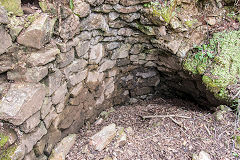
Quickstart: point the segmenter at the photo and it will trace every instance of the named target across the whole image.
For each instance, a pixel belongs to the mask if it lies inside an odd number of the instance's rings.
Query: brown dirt
[[[226,112],[222,121],[216,121],[213,114],[206,110],[200,108],[192,103],[178,99],[161,99],[162,98],[147,102],[142,102],[138,104],[130,106],[123,106],[115,108],[115,111],[110,114],[108,118],[103,121],[100,125],[91,125],[80,130],[77,141],[66,158],[68,160],[100,160],[107,156],[120,160],[191,160],[194,153],[198,153],[202,150],[210,154],[213,160],[237,160],[238,158],[234,157],[233,153],[240,154],[240,150],[235,147],[233,136],[235,135],[239,135],[240,133],[236,126],[236,116],[234,112]],[[105,126],[112,123],[125,128],[130,127],[134,130],[134,135],[128,135],[127,143],[122,147],[115,147],[116,140],[113,140],[102,152],[95,151],[88,143],[89,138],[100,130]],[[143,119],[142,116],[151,115],[173,115],[171,114],[190,117],[190,119],[173,117],[173,119],[167,118],[159,118]],[[182,123],[181,127],[176,123]]]

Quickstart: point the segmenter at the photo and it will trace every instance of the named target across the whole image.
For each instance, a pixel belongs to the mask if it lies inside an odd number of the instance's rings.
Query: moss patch
[[[6,147],[4,147],[7,142],[9,138],[9,137],[2,134],[0,134],[0,160],[11,160],[11,158],[10,158],[14,153],[16,149],[16,146],[12,146],[6,149],[4,148]]]
[[[9,138],[9,137],[2,134],[0,134],[0,148],[2,148],[7,142]]]
[[[0,0],[0,4],[9,12],[13,13],[14,15],[21,16],[23,15],[23,11],[21,7],[21,0]]]
[[[230,100],[231,98],[228,93],[227,88],[229,85],[236,84],[240,77],[240,31],[232,31],[228,32],[222,32],[214,34],[207,47],[203,50],[202,55],[199,55],[199,52],[194,52],[187,57],[183,63],[183,66],[185,70],[189,71],[194,74],[198,74],[202,75],[202,81],[210,91],[214,93],[215,97],[221,100]],[[212,55],[208,56],[208,51]]]

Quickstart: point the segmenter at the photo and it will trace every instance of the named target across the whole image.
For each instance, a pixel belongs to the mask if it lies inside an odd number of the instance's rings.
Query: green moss
[[[14,15],[21,16],[23,15],[23,11],[21,7],[21,0],[0,0],[0,4],[9,12],[13,13]]]
[[[152,27],[150,26],[146,26],[139,23],[137,23],[137,29],[138,29],[142,32],[148,35],[156,35]]]
[[[150,4],[150,8],[152,8],[153,14],[153,15],[158,16],[163,18],[166,23],[170,23],[171,20],[175,13],[174,11],[176,7],[177,1],[175,0],[170,0],[170,2],[169,4],[166,0],[163,4],[159,3],[159,1],[151,2]]]
[[[15,152],[17,147],[15,146],[12,146],[10,147],[7,149],[2,151],[4,152],[0,152],[0,160],[13,160],[11,158],[12,154],[13,156]]]
[[[2,134],[0,134],[0,148],[2,148],[7,142],[9,138],[9,137]]]
[[[196,22],[197,24],[197,19],[193,19],[195,20],[189,20],[185,21],[185,25],[190,28],[192,28],[192,27]]]
[[[222,100],[230,100],[231,98],[228,93],[227,88],[230,85],[236,84],[240,76],[240,31],[232,31],[228,32],[215,33],[207,46],[205,44],[205,50],[209,48],[216,53],[208,52],[205,53],[211,53],[209,54],[195,56],[199,53],[189,54],[188,56],[184,61],[183,65],[184,69],[193,73],[194,74],[198,74],[202,75],[202,81],[210,91],[214,93],[215,97]],[[206,61],[203,57],[207,57]]]
[[[10,158],[14,153],[16,149],[16,146],[12,146],[6,149],[4,147],[7,142],[9,138],[9,137],[2,134],[0,134],[0,160],[11,160],[11,158]]]
[[[46,12],[48,10],[48,6],[46,1],[39,1],[39,5],[43,12]]]

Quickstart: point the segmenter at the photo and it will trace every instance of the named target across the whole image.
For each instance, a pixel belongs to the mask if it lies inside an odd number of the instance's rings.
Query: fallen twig
[[[186,130],[188,129],[181,123],[177,121],[171,117],[169,117],[171,120],[179,126],[185,129]]]
[[[209,130],[205,124],[204,123],[204,127],[209,135],[210,137],[211,135],[211,134]]]
[[[180,115],[153,115],[149,116],[145,116],[141,117],[144,119],[151,118],[167,118],[176,117],[180,118],[191,119],[191,117],[184,116]]]

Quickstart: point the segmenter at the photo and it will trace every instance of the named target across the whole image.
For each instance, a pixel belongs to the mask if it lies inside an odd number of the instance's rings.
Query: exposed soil
[[[115,111],[110,113],[109,117],[104,120],[101,124],[94,124],[80,130],[77,141],[66,158],[68,160],[96,160],[103,159],[107,156],[117,160],[169,160],[185,160],[192,159],[192,155],[201,151],[204,151],[210,154],[213,160],[229,160],[239,159],[233,156],[234,155],[240,154],[240,150],[235,147],[234,135],[239,135],[240,133],[237,126],[235,113],[230,111],[223,114],[224,118],[220,121],[215,120],[215,114],[202,109],[190,102],[178,99],[162,99],[160,98],[155,100],[142,102],[131,106],[123,106],[115,108]],[[127,133],[128,137],[127,142],[123,147],[116,147],[114,139],[102,152],[95,151],[92,147],[88,145],[89,138],[103,128],[103,127],[112,123],[125,128],[131,127],[134,132],[133,134]],[[148,115],[180,115],[186,117],[172,117],[143,119],[142,117]]]

